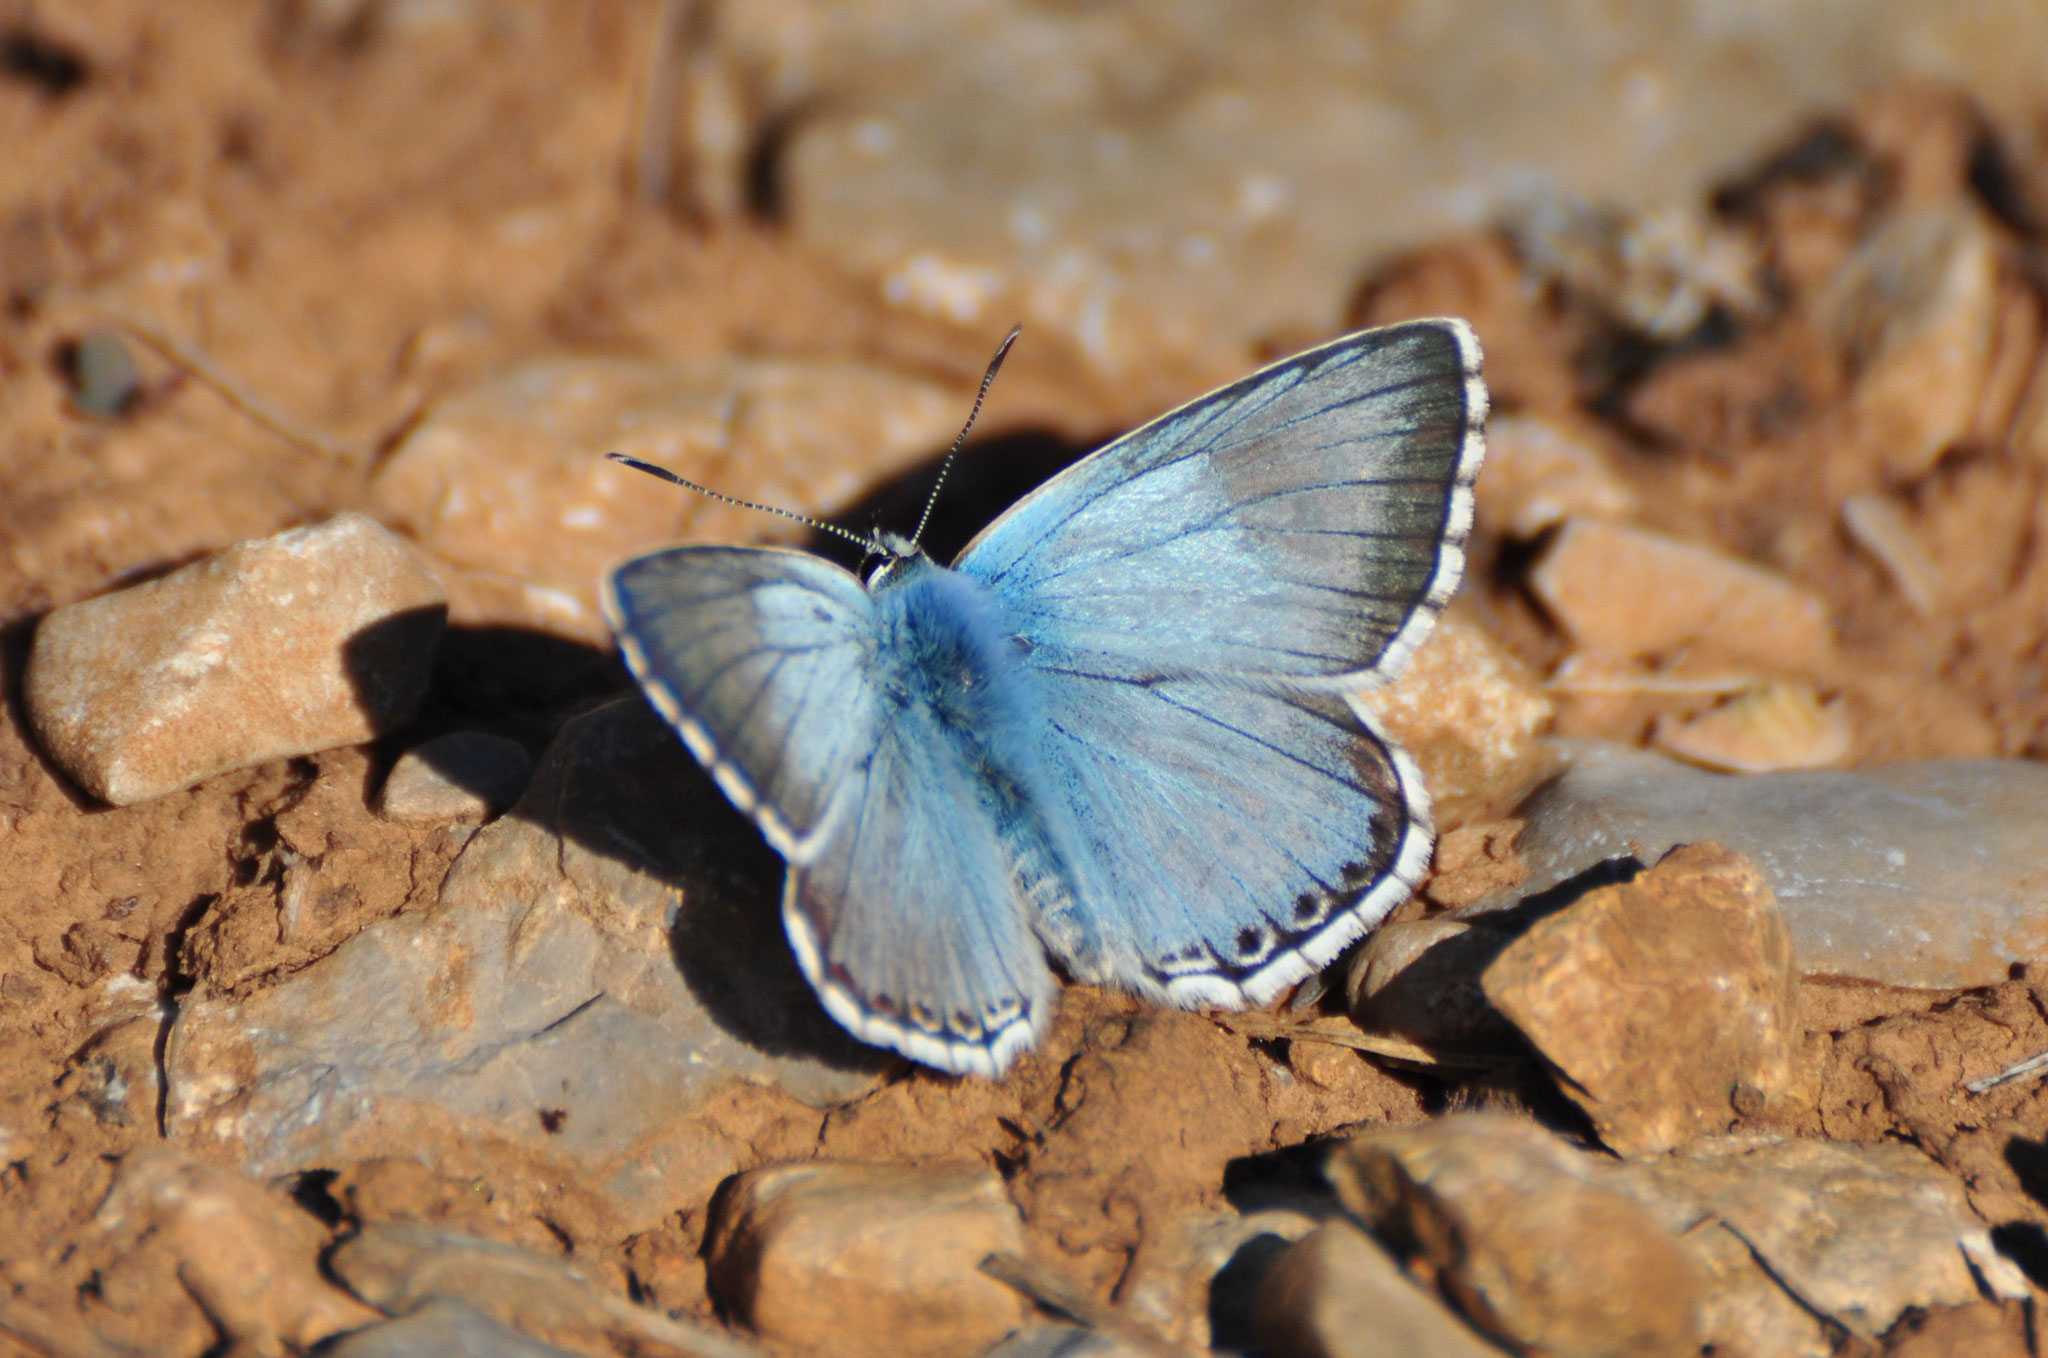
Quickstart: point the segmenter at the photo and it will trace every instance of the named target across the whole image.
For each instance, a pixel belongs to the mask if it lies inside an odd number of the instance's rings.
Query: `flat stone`
[[[59,608],[40,621],[23,683],[28,717],[42,746],[75,782],[102,801],[124,806],[167,794],[228,770],[370,740],[407,720],[424,694],[445,614],[446,593],[390,532],[364,514],[346,513],[317,525],[238,544],[157,579]]]
[[[1532,924],[1488,965],[1482,978],[1486,996],[1559,1075],[1558,1086],[1587,1112],[1605,1145],[1623,1155],[1660,1154],[1704,1132],[1724,1130],[1742,1112],[1756,1113],[1787,1091],[1798,1032],[1798,995],[1789,933],[1757,868],[1715,844],[1681,846],[1631,881],[1599,888]]]
[[[1754,773],[1826,767],[1841,762],[1849,753],[1854,733],[1843,699],[1822,703],[1811,685],[1800,681],[1774,681],[1742,690],[1717,706],[1683,719],[1660,715],[1652,729],[1652,742],[1657,748],[1694,764],[1726,772]]]
[[[651,1225],[680,1203],[702,1200],[751,1153],[744,1134],[725,1135],[690,1115],[741,1084],[779,1089],[796,1107],[828,1105],[872,1087],[882,1063],[844,1034],[817,1005],[782,937],[775,905],[780,866],[650,709],[638,698],[615,701],[566,724],[518,807],[471,838],[442,886],[437,906],[375,922],[308,969],[245,998],[194,997],[183,1005],[166,1048],[169,1134],[268,1175],[386,1155],[411,1156],[421,1144],[494,1139],[557,1161],[631,1221]],[[743,845],[712,860],[706,844]]]
[[[1329,1221],[1289,1248],[1276,1261],[1260,1287],[1259,1334],[1263,1352],[1274,1358],[1374,1358],[1395,1354],[1416,1358],[1496,1358],[1501,1350],[1478,1335],[1430,1293],[1419,1287],[1384,1249],[1349,1221]]]
[[[1031,1308],[1015,1291],[979,1270],[980,1261],[992,1253],[1023,1254],[1023,1225],[998,1173],[978,1165],[901,1166],[814,1161],[749,1170],[723,1193],[706,1249],[714,1293],[730,1313],[773,1342],[853,1358],[919,1355],[946,1358],[983,1349],[1022,1325]]]
[[[531,778],[534,762],[523,746],[510,739],[481,732],[455,732],[427,741],[403,753],[394,765],[380,792],[381,813],[394,819],[429,822],[483,822],[501,813],[517,802]]]
[[[1669,1159],[1616,1166],[1604,1181],[1663,1215],[1677,1229],[1693,1233],[1706,1219],[1718,1222],[1742,1241],[1757,1273],[1772,1279],[1803,1307],[1867,1339],[1881,1335],[1909,1310],[1959,1306],[1983,1300],[2027,1297],[2028,1282],[2012,1262],[1998,1253],[1959,1180],[1912,1147],[1889,1143],[1861,1145],[1809,1140],[1784,1141],[1719,1138],[1699,1142]],[[1745,1336],[1760,1346],[1769,1335]]]
[[[334,1358],[483,1358],[583,1358],[580,1354],[536,1341],[506,1327],[457,1300],[436,1297],[400,1317],[354,1331],[322,1351]]]
[[[456,621],[519,624],[584,639],[605,636],[595,594],[603,573],[621,559],[683,539],[742,542],[791,537],[801,528],[669,485],[602,457],[613,450],[662,466],[724,494],[800,512],[830,516],[882,479],[944,450],[964,419],[973,394],[869,364],[844,360],[771,361],[729,358],[686,364],[617,358],[563,357],[540,360],[443,398],[412,429],[381,468],[370,490],[378,510],[444,560],[506,587],[465,591],[462,604],[513,610],[499,616],[456,613]]]
[[[1823,601],[1779,574],[1705,546],[1644,529],[1604,520],[1577,519],[1566,523],[1529,576],[1533,592],[1579,648],[1616,655],[1664,658],[1687,652],[1754,664],[1776,673],[1800,673],[1821,669],[1833,655],[1834,633]]]
[[[1557,768],[1554,754],[1542,736],[1553,716],[1553,706],[1526,669],[1481,627],[1454,614],[1442,619],[1394,682],[1360,695],[1388,732],[1412,754],[1422,772],[1439,829],[1450,828],[1487,813],[1505,810]]]
[[[1411,1128],[1377,1130],[1355,1137],[1332,1153],[1327,1170],[1341,1202],[1384,1239],[1405,1241],[1407,1268],[1454,1303],[1472,1325],[1517,1351],[1578,1354],[1586,1358],[1689,1358],[1699,1347],[1698,1282],[1690,1258],[1649,1211],[1598,1180],[1594,1163],[1531,1122],[1498,1114],[1457,1114]]]
[[[250,1353],[301,1352],[333,1336],[374,1321],[377,1313],[335,1286],[321,1272],[319,1255],[324,1233],[284,1195],[240,1175],[193,1161],[181,1151],[160,1146],[128,1156],[98,1215],[99,1225],[125,1242],[124,1254],[142,1248],[169,1251],[164,1263],[230,1341]]]
[[[1854,978],[1907,988],[1952,989],[1990,985],[2006,979],[2013,963],[2048,957],[2048,910],[2042,906],[2043,864],[2048,864],[2047,767],[2027,760],[1943,760],[1839,771],[1789,772],[1734,776],[1709,773],[1631,748],[1588,742],[1572,746],[1569,769],[1523,804],[1526,825],[1516,847],[1530,875],[1522,885],[1486,896],[1460,914],[1470,917],[1549,889],[1603,862],[1625,856],[1652,863],[1678,844],[1712,840],[1742,855],[1763,871],[1789,929],[1803,974]]]
[[[372,1222],[341,1243],[330,1254],[327,1267],[355,1293],[389,1314],[410,1314],[439,1302],[455,1302],[462,1310],[447,1313],[457,1317],[474,1316],[532,1343],[542,1338],[577,1351],[618,1351],[706,1358],[750,1358],[753,1349],[717,1329],[677,1319],[618,1297],[570,1264],[502,1243],[474,1238],[416,1222]]]

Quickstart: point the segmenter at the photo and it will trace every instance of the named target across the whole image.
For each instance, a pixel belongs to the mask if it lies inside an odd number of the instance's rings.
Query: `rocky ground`
[[[1399,89],[1407,120],[1344,93],[1362,33],[1320,18],[1265,25],[1227,7],[987,8],[963,29],[877,7],[402,4],[153,7],[0,5],[0,658],[0,1348],[45,1355],[497,1352],[521,1354],[2032,1354],[2048,1243],[2048,912],[2048,681],[2048,79],[2025,5],[1985,32],[1892,4],[1980,79],[1933,81],[1793,19],[1771,49],[1630,67],[1631,120],[1565,97],[1548,143],[1481,93],[1515,87],[1504,47],[1438,92]],[[662,487],[597,455],[630,452],[740,496],[867,525],[905,526],[1008,321],[1028,322],[933,527],[942,554],[1049,471],[1176,400],[1342,327],[1448,313],[1478,328],[1495,407],[1467,587],[1380,711],[1421,762],[1445,830],[1424,893],[1326,976],[1264,1013],[1192,1015],[1070,986],[1049,1038],[1000,1082],[941,1077],[858,1047],[815,1004],[776,920],[780,864],[632,689],[595,608],[606,564],[681,537],[793,542],[802,529]],[[1345,226],[1375,206],[1353,140],[1399,171],[1485,183],[1551,146],[1578,193],[1505,196],[1461,217],[1452,187],[1387,191],[1400,225]],[[1561,20],[1537,38],[1608,51]],[[1448,37],[1402,36],[1448,62]]]

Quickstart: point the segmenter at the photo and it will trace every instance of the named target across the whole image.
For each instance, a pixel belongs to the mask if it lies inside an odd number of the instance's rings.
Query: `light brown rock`
[[[1910,1146],[1726,1137],[1704,1139],[1669,1158],[1613,1167],[1603,1181],[1655,1212],[1694,1246],[1702,1223],[1714,1222],[1741,1242],[1739,1253],[1719,1247],[1729,1262],[1716,1269],[1716,1342],[1736,1351],[1773,1353],[1787,1307],[1761,1289],[1776,1289],[1809,1313],[1821,1315],[1868,1339],[1883,1334],[1906,1312],[2027,1296],[2027,1279],[1997,1250],[1957,1179]]]
[[[786,521],[705,498],[603,458],[614,450],[660,465],[722,493],[799,512],[829,515],[878,481],[944,449],[964,418],[972,395],[861,362],[724,359],[687,365],[621,358],[563,357],[541,360],[441,399],[399,445],[372,484],[373,500],[388,520],[413,534],[436,555],[503,587],[470,591],[466,603],[508,609],[503,621],[581,637],[602,633],[595,597],[601,575],[622,558],[682,539],[745,542],[802,533]]]
[[[712,1286],[724,1306],[768,1340],[850,1358],[926,1355],[948,1358],[984,1348],[1023,1323],[1029,1309],[1017,1294],[977,1267],[989,1253],[1023,1253],[1023,1226],[998,1174],[980,1166],[907,1166],[808,1161],[749,1171],[724,1189],[708,1248]]]
[[[1328,1172],[1342,1202],[1382,1237],[1406,1242],[1409,1270],[1438,1287],[1476,1327],[1516,1350],[1594,1358],[1689,1358],[1698,1346],[1698,1280],[1691,1260],[1648,1210],[1597,1181],[1593,1163],[1532,1123],[1499,1114],[1460,1114],[1411,1128],[1378,1130],[1358,1136],[1333,1153]]]
[[[1535,923],[1488,967],[1482,979],[1487,996],[1559,1075],[1560,1088],[1586,1111],[1607,1146],[1625,1155],[1658,1154],[1707,1131],[1724,1129],[1741,1111],[1759,1111],[1789,1085],[1798,1030],[1796,981],[1790,936],[1763,875],[1747,861],[1716,844],[1682,846],[1630,882],[1602,887]]]
[[[1629,656],[1667,657],[1688,649],[1763,666],[1777,673],[1800,673],[1822,668],[1833,652],[1833,633],[1827,610],[1819,598],[1780,575],[1706,547],[1643,529],[1605,521],[1578,519],[1567,523],[1532,573],[1529,581],[1541,602],[1579,647]]]
[[[99,799],[122,806],[170,793],[227,770],[369,740],[408,719],[424,693],[445,614],[445,592],[389,531],[365,515],[347,512],[324,523],[233,546],[158,579],[55,609],[38,626],[25,681],[27,712],[42,745],[71,778]]]
[[[1260,1287],[1258,1325],[1265,1352],[1275,1358],[1381,1358],[1396,1354],[1411,1358],[1498,1358],[1499,1350],[1478,1336],[1436,1298],[1415,1284],[1382,1248],[1351,1223],[1339,1220],[1327,1223],[1285,1251],[1272,1266]]]
[[[1823,319],[1857,375],[1848,406],[1853,436],[1878,451],[1889,474],[1900,480],[1918,479],[1973,423],[1991,365],[1991,343],[1998,321],[1997,255],[1989,231],[1971,207],[1948,202],[1900,211],[1887,218],[1836,275],[1822,301]]]
[[[1661,715],[1652,728],[1652,743],[1666,752],[1707,768],[1746,773],[1829,767],[1842,761],[1849,752],[1854,732],[1844,702],[1839,697],[1823,704],[1811,685],[1801,681],[1778,681],[1747,688],[1716,706],[1681,720]]]
[[[1552,720],[1553,706],[1524,667],[1481,627],[1454,614],[1443,618],[1395,682],[1361,696],[1387,729],[1415,758],[1430,792],[1439,829],[1450,828],[1489,811],[1504,811],[1557,767],[1542,734]]]
[[[1518,539],[1528,539],[1569,518],[1628,518],[1637,509],[1637,493],[1611,468],[1597,432],[1554,417],[1510,414],[1493,417],[1487,425],[1487,471],[1476,486],[1478,523]]]
[[[103,1228],[133,1243],[167,1244],[180,1281],[240,1352],[269,1356],[301,1352],[331,1336],[381,1319],[377,1313],[326,1280],[318,1265],[323,1232],[289,1201],[252,1180],[190,1160],[181,1152],[166,1148],[139,1153],[127,1159],[98,1217]]]
[[[515,804],[533,773],[533,759],[517,741],[483,732],[454,732],[425,742],[405,752],[394,765],[380,792],[381,813],[394,819],[435,822],[484,822]]]

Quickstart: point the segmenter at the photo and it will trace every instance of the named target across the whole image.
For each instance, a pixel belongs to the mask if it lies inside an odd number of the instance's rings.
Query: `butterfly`
[[[626,561],[605,581],[605,612],[636,681],[728,797],[787,862],[781,916],[798,962],[829,1013],[856,1037],[944,1071],[997,1077],[1046,1030],[1058,987],[1049,957],[1072,979],[1122,988],[1171,1006],[1235,1008],[1265,1003],[1325,966],[1416,889],[1434,847],[1428,796],[1412,759],[1382,731],[1359,695],[1398,673],[1451,597],[1463,570],[1488,401],[1476,338],[1464,321],[1434,318],[1358,332],[1281,360],[1153,420],[1055,475],[984,529],[947,568],[894,534],[859,539],[880,561],[864,578],[801,550],[682,545]]]

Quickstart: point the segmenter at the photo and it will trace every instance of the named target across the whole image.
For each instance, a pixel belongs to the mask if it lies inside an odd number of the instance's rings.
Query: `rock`
[[[529,1339],[452,1298],[433,1298],[399,1318],[354,1331],[323,1351],[331,1358],[491,1358],[580,1358],[577,1354]]]
[[[1727,228],[1689,201],[1628,214],[1575,198],[1547,193],[1526,206],[1511,220],[1511,230],[1534,275],[1566,288],[1622,326],[1655,340],[1675,341],[1697,330],[1716,307],[1736,319],[1752,319],[1764,309],[1761,251],[1749,234]]]
[[[81,413],[102,418],[118,417],[133,408],[141,392],[142,381],[134,361],[118,331],[107,329],[96,329],[81,336],[66,355],[73,389],[72,402]]]
[[[1529,540],[1568,518],[1626,519],[1639,507],[1635,490],[1613,470],[1600,446],[1601,433],[1552,416],[1498,414],[1488,421],[1486,473],[1476,486],[1478,523],[1516,539]]]
[[[456,732],[430,740],[405,752],[395,763],[381,790],[380,805],[383,814],[394,819],[433,822],[487,821],[515,804],[534,772],[532,758],[517,741],[481,732]]]
[[[1661,714],[1652,728],[1652,744],[1694,764],[1725,771],[1750,773],[1825,767],[1842,761],[1850,751],[1853,735],[1848,713],[1841,698],[1822,705],[1812,686],[1801,681],[1778,681],[1745,688],[1711,709],[1680,720]]]
[[[867,1355],[929,1355],[946,1358],[984,1348],[1021,1325],[1030,1309],[1018,1294],[979,1270],[989,1253],[1023,1254],[1022,1223],[998,1173],[978,1165],[920,1167],[815,1161],[749,1170],[722,1191],[706,1248],[713,1291],[729,1312],[775,1343],[855,1358]]]
[[[1077,1325],[1051,1324],[1031,1326],[1003,1340],[983,1354],[981,1358],[1156,1358],[1156,1350],[1136,1347],[1114,1335]]]
[[[723,359],[692,364],[586,357],[541,360],[444,398],[407,435],[378,473],[371,494],[380,511],[446,561],[524,590],[526,611],[495,619],[578,636],[603,634],[595,593],[602,574],[622,558],[685,538],[747,542],[796,532],[786,522],[658,483],[601,455],[616,450],[668,468],[724,494],[800,512],[827,514],[850,504],[877,481],[944,449],[964,418],[972,395],[860,362]],[[522,601],[509,586],[495,595],[475,590],[471,602],[518,608]]]
[[[1898,481],[1914,481],[1930,470],[1941,453],[1971,428],[1991,364],[1991,343],[1999,312],[1996,251],[1989,232],[1971,207],[1947,203],[1898,211],[1883,221],[1832,280],[1821,302],[1823,323],[1846,354],[1856,376],[1848,407],[1855,435],[1877,451],[1887,472]]]
[[[2025,1276],[1994,1247],[1959,1181],[1909,1145],[1715,1138],[1703,1141],[1670,1158],[1614,1168],[1605,1182],[1664,1215],[1674,1228],[1694,1234],[1706,1219],[1720,1223],[1743,1243],[1756,1275],[1774,1280],[1802,1306],[1867,1339],[1883,1334],[1906,1312],[2029,1295]],[[1753,1351],[1769,1351],[1767,1332],[1744,1336]]]
[[[1317,1220],[1301,1210],[1270,1206],[1264,1210],[1211,1213],[1198,1210],[1147,1216],[1144,1232],[1116,1294],[1116,1318],[1145,1334],[1189,1350],[1204,1351],[1237,1347],[1230,1340],[1251,1334],[1256,1275],[1271,1255],[1312,1230]],[[1355,1054],[1338,1047],[1300,1040],[1290,1050],[1290,1067],[1309,1047],[1354,1062]]]
[[[168,1041],[166,1119],[172,1137],[206,1145],[263,1175],[483,1142],[537,1155],[604,1196],[628,1223],[652,1224],[681,1202],[702,1201],[768,1132],[753,1123],[727,1134],[690,1115],[747,1088],[800,1114],[870,1088],[881,1065],[823,1014],[791,957],[774,908],[778,865],[651,710],[637,698],[616,701],[565,724],[516,811],[475,834],[447,876],[435,907],[377,921],[291,979],[241,998],[193,997],[184,1004]],[[708,863],[704,846],[723,841],[746,849]]]
[[[1685,651],[1759,665],[1778,673],[1806,673],[1825,668],[1835,643],[1826,607],[1818,597],[1776,574],[1706,547],[1638,528],[1597,520],[1568,521],[1530,575],[1530,585],[1545,607],[1579,647],[1626,656],[1667,657]]]
[[[1895,502],[1889,497],[1873,494],[1845,496],[1838,511],[1844,529],[1858,547],[1883,569],[1914,613],[1924,620],[1938,615],[1948,590],[1940,566],[1913,533]]]
[[[1556,768],[1554,757],[1541,734],[1552,718],[1552,705],[1523,666],[1482,628],[1454,615],[1442,619],[1400,676],[1386,686],[1361,694],[1363,702],[1416,760],[1430,793],[1439,829],[1451,828],[1492,810],[1504,810]]]
[[[1568,771],[1527,800],[1517,851],[1529,873],[1525,884],[1491,894],[1460,913],[1469,918],[1555,886],[1618,856],[1653,862],[1677,844],[1711,840],[1744,856],[1763,872],[1791,933],[1795,956],[1806,975],[1849,977],[1909,988],[1950,989],[1989,985],[2006,979],[2012,963],[2048,956],[2048,919],[2039,908],[2039,868],[2048,858],[2048,831],[2038,811],[2048,800],[2048,768],[2028,760],[1928,761],[1854,770],[1728,776],[1703,772],[1658,756],[1619,746],[1589,743],[1572,746]]]
[[[456,1302],[469,1314],[523,1336],[543,1337],[581,1351],[620,1351],[651,1355],[686,1355],[690,1358],[748,1358],[752,1349],[717,1330],[676,1319],[616,1297],[570,1265],[513,1246],[464,1236],[418,1222],[371,1223],[334,1249],[328,1267],[357,1294],[389,1314],[411,1314],[438,1301]]]
[[[125,806],[182,789],[220,772],[372,739],[408,719],[424,694],[444,615],[445,594],[390,532],[363,514],[346,513],[318,525],[244,542],[152,581],[55,609],[38,626],[23,686],[28,716],[43,747],[73,780],[102,801]]]
[[[1758,1112],[1787,1091],[1798,1032],[1798,998],[1790,936],[1761,874],[1745,860],[1713,844],[1679,847],[1632,881],[1605,886],[1540,919],[1501,951],[1482,976],[1486,996],[1557,1072],[1559,1088],[1587,1112],[1603,1142],[1622,1155],[1660,1154],[1706,1131],[1724,1129],[1738,1114]]]
[[[1355,1137],[1334,1152],[1327,1169],[1341,1201],[1381,1237],[1401,1242],[1409,1269],[1441,1290],[1474,1326],[1516,1350],[1618,1358],[1690,1357],[1699,1346],[1698,1281],[1691,1259],[1644,1207],[1598,1182],[1591,1163],[1533,1124],[1500,1114],[1458,1114],[1412,1128],[1378,1130]]]
[[[127,1159],[98,1216],[101,1227],[137,1244],[151,1236],[168,1245],[177,1277],[238,1351],[268,1355],[301,1352],[323,1340],[376,1319],[377,1314],[330,1283],[321,1273],[319,1255],[325,1233],[288,1199],[240,1176],[192,1161],[181,1152],[166,1148],[139,1152]]]
[[[1423,1358],[1495,1358],[1500,1352],[1411,1280],[1385,1251],[1350,1222],[1333,1220],[1282,1253],[1262,1283],[1258,1329],[1263,1352],[1274,1358],[1371,1358],[1394,1354]]]
[[[1348,966],[1346,990],[1352,1017],[1368,1032],[1401,1037],[1437,1054],[1512,1053],[1520,1047],[1515,1031],[1492,1006],[1481,985],[1481,976],[1514,935],[1480,924],[1439,916],[1384,924],[1369,937]]]

